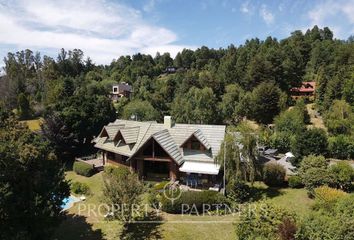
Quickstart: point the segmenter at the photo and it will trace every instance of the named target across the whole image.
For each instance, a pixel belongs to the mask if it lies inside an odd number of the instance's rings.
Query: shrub
[[[343,134],[349,135],[353,132],[353,128],[354,114],[352,108],[352,106],[345,101],[341,100],[335,100],[331,106],[329,110],[325,116],[325,123],[328,129],[328,132],[334,135],[338,135]]]
[[[347,195],[344,191],[326,186],[323,186],[319,187],[314,190],[315,201],[315,207],[317,208],[321,208],[326,209],[333,205],[338,199],[343,197]]]
[[[305,155],[306,156],[313,154],[314,155],[325,155],[327,154],[328,146],[328,141],[326,132],[322,129],[314,128],[313,129],[305,130],[300,132],[295,135],[295,137],[292,141],[291,145],[291,149],[295,156],[294,162],[296,166],[297,165]]]
[[[285,152],[289,150],[291,145],[291,138],[292,138],[291,134],[288,133],[290,132],[275,132],[271,137],[270,142],[271,140],[271,145],[273,148],[277,148],[280,152]]]
[[[301,163],[300,166],[299,171],[299,175],[301,178],[302,183],[304,184],[306,189],[308,190],[310,195],[314,193],[313,192],[314,188],[324,185],[328,185],[332,182],[332,178],[330,173],[328,169],[328,161],[322,156],[315,156],[311,155],[309,156],[304,158]]]
[[[105,166],[104,168],[104,172],[105,174],[109,174],[113,175],[117,177],[123,177],[123,178],[127,176],[131,173],[129,169],[125,167],[115,166]]]
[[[279,239],[283,234],[284,230],[286,231],[286,235],[290,233],[290,229],[285,230],[284,221],[291,221],[295,226],[295,215],[284,209],[264,202],[260,202],[260,203],[252,207],[252,211],[247,207],[243,208],[240,214],[240,218],[239,222],[236,226],[236,233],[239,239],[245,240],[264,239]],[[293,235],[290,239],[294,239]]]
[[[92,165],[82,162],[75,161],[73,165],[73,171],[80,175],[88,177],[92,176],[94,172],[94,169]]]
[[[227,199],[222,195],[217,192],[213,191],[191,191],[181,192],[178,188],[177,191],[174,191],[173,196],[169,195],[166,191],[164,194],[161,194],[161,198],[162,210],[168,213],[173,213],[177,214],[186,213],[186,211],[191,211],[187,213],[194,214],[200,214],[207,211],[211,211],[216,209],[216,205],[221,205],[227,203]],[[174,201],[170,200],[174,198]]]
[[[304,123],[303,117],[296,108],[292,108],[292,109],[284,111],[276,117],[274,121],[275,127],[276,132],[285,132],[289,135],[299,132],[303,131],[306,127]]]
[[[76,194],[90,194],[90,190],[89,186],[85,183],[77,182],[73,182],[70,187],[72,192]]]
[[[242,203],[246,201],[247,201],[250,196],[250,188],[245,182],[236,180],[232,180],[227,184],[226,189],[227,197],[234,201],[238,203]]]
[[[354,181],[354,170],[352,166],[349,163],[345,162],[339,162],[330,166],[330,172],[332,175],[334,180],[333,181],[333,186],[337,188],[339,188],[345,191],[349,191],[351,189],[352,185],[352,181]]]
[[[277,163],[266,163],[263,169],[263,179],[265,184],[272,187],[278,186],[282,186],[283,185],[286,173],[286,172],[285,168],[281,165]]]
[[[297,227],[295,222],[292,220],[288,218],[284,218],[281,224],[279,224],[278,229],[278,235],[280,239],[281,240],[292,240],[296,239],[294,237],[297,231]]]
[[[330,240],[350,240],[354,239],[354,226],[353,222],[354,216],[354,195],[348,194],[347,196],[340,198],[329,208],[320,208],[316,211],[312,211],[310,214],[306,216],[302,222],[296,235],[296,239],[303,240],[313,239]]]
[[[354,141],[353,137],[350,137],[342,135],[340,135],[333,137],[329,138],[329,152],[331,157],[339,159],[347,159],[354,158]]]
[[[304,186],[302,182],[300,177],[296,175],[292,176],[291,175],[288,179],[288,181],[289,187],[294,188],[300,188]]]

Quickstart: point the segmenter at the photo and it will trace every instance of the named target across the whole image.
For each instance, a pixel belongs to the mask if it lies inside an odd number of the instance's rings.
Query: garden
[[[302,161],[298,175],[290,177],[286,183],[284,179],[284,171],[280,166],[268,165],[263,172],[264,181],[256,181],[252,184],[248,183],[240,184],[232,183],[235,188],[233,194],[230,186],[226,196],[210,191],[190,191],[186,192],[172,191],[165,194],[167,182],[156,183],[139,181],[135,174],[131,173],[124,168],[106,167],[104,171],[88,177],[80,175],[73,171],[66,171],[66,178],[71,182],[71,192],[75,195],[84,195],[88,198],[83,202],[77,203],[67,211],[67,218],[56,231],[53,239],[138,239],[142,236],[146,239],[203,239],[207,238],[230,239],[253,239],[259,236],[270,240],[280,236],[280,239],[291,239],[296,235],[298,239],[305,239],[312,234],[318,234],[326,239],[325,234],[329,235],[329,230],[335,231],[336,236],[344,237],[335,239],[347,239],[343,228],[333,229],[332,222],[340,220],[345,226],[352,217],[353,212],[346,210],[345,215],[339,215],[345,204],[353,205],[353,194],[346,193],[352,190],[353,170],[344,163],[330,166],[324,157],[309,156]],[[100,204],[124,201],[128,196],[130,205],[136,204],[149,206],[148,213],[142,216],[127,213],[112,214],[109,219],[106,214],[97,214],[88,210],[90,206],[96,206]],[[240,204],[245,205],[262,206],[262,212],[255,212],[252,216],[241,210],[235,213],[227,212],[223,208],[217,209],[209,208],[204,213],[203,204]],[[327,223],[323,221],[323,228],[314,228],[322,215],[329,219],[337,219]],[[194,211],[183,209],[183,204],[194,205]],[[234,193],[244,192],[243,196]],[[170,200],[177,196],[173,203]],[[327,226],[328,230],[324,231]]]

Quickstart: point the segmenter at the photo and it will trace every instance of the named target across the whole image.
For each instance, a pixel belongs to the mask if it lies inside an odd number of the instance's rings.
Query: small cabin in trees
[[[316,82],[302,82],[302,83],[301,87],[295,87],[290,89],[291,95],[294,99],[297,99],[301,97],[306,97],[310,99],[313,99],[315,95],[316,87]]]
[[[118,101],[120,98],[125,97],[130,98],[130,97],[132,93],[132,86],[127,83],[123,82],[118,84],[113,84],[112,87],[111,97],[113,101]]]

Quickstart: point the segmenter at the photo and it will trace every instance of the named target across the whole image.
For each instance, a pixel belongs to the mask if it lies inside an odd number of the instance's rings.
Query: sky
[[[130,55],[138,52],[150,54],[169,52],[173,56],[184,48],[195,49],[203,45],[213,48],[226,47],[231,44],[240,45],[247,39],[258,37],[264,40],[268,35],[281,39],[289,36],[292,31],[299,30],[303,31],[316,25],[320,27],[328,26],[333,31],[336,38],[345,39],[354,34],[354,0],[343,1],[339,0],[280,0],[276,1],[264,0],[74,0],[0,0],[0,60],[4,58],[8,52],[15,52],[27,48],[55,58],[61,48],[70,49],[79,48],[97,64],[107,64],[123,55]]]

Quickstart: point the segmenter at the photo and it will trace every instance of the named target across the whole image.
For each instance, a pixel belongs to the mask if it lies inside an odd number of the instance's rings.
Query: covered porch
[[[140,158],[135,158],[136,164],[134,164],[135,168],[135,170],[139,175],[142,179],[154,181],[169,180],[175,181],[177,179],[178,173],[178,168],[175,163],[171,159],[167,158],[158,158],[144,157]]]
[[[219,174],[220,165],[212,162],[185,161],[179,169],[180,173],[181,171],[180,183],[190,188],[198,189],[202,189],[216,188],[219,190],[222,178]],[[210,189],[215,190],[217,189]]]

